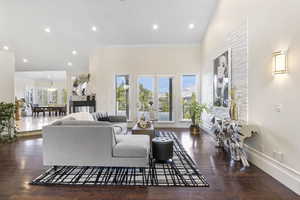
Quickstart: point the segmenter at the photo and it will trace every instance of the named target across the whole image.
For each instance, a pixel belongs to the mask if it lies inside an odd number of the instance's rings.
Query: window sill
[[[193,121],[187,119],[185,119],[187,120],[183,119],[179,121],[182,123],[189,123]]]
[[[175,121],[155,121],[155,123],[162,124],[175,123]]]
[[[162,124],[171,123],[177,123],[174,121],[154,121],[154,123]],[[127,120],[127,123],[135,123],[136,121],[131,120]]]

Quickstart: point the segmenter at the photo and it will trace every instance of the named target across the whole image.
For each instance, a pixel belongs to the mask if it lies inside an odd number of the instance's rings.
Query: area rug
[[[31,182],[34,185],[98,185],[109,186],[113,185],[132,186],[166,186],[189,187],[207,187],[209,186],[204,176],[200,172],[196,164],[187,153],[183,146],[179,141],[174,132],[160,131],[156,133],[156,136],[170,137],[174,142],[173,162],[163,164],[150,161],[149,168],[134,168],[112,167],[79,167],[65,166],[57,167],[56,170],[52,167]]]

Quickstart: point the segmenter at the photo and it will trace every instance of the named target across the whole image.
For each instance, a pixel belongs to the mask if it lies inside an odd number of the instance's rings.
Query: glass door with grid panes
[[[137,111],[137,116],[139,120],[143,116],[147,119],[158,121],[173,121],[173,77],[169,76],[139,76],[137,82],[137,100],[138,104]]]

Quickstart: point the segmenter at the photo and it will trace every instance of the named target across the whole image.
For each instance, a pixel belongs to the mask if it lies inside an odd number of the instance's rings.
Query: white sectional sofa
[[[147,167],[149,163],[148,162],[150,147],[149,140],[149,136],[143,135],[123,135],[124,130],[121,129],[119,125],[106,122],[102,122],[94,121],[90,113],[75,113],[54,122],[50,125],[43,128],[43,164],[49,166],[95,166],[118,167]]]

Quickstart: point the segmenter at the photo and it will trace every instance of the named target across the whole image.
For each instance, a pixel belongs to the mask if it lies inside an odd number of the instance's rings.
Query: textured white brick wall
[[[236,88],[236,96],[238,97],[239,113],[239,118],[242,120],[248,121],[248,42],[247,27],[247,23],[245,22],[229,35],[227,41],[228,48],[231,48],[232,70],[232,88]]]
[[[248,121],[248,35],[247,22],[244,22],[232,32],[228,35],[226,41],[226,46],[222,49],[231,49],[231,60],[232,78],[231,87],[236,89],[236,96],[238,97],[239,113],[239,119],[243,120]],[[229,117],[228,112],[229,109],[219,108],[213,108],[213,114],[219,117],[225,118]],[[207,89],[204,93],[211,101],[211,105],[213,100],[212,87],[213,87],[211,83],[211,88]],[[203,124],[205,128],[210,128],[209,116],[204,116]],[[204,81],[204,85],[208,83],[208,81],[212,83],[213,79],[212,77],[206,78],[208,79]]]

